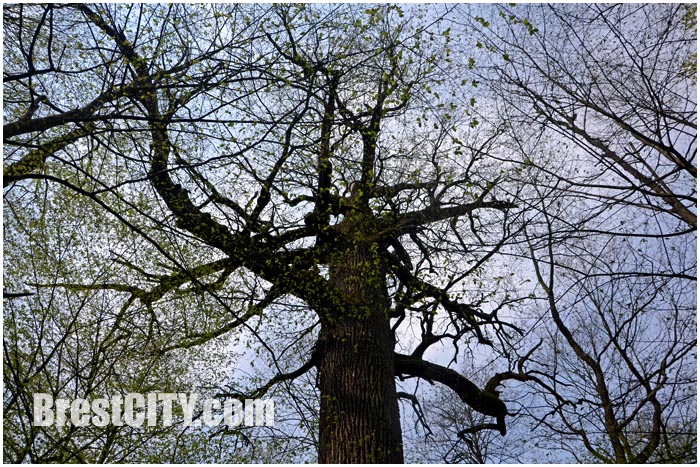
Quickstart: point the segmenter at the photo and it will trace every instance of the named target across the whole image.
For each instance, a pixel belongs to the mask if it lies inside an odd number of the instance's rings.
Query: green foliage
[[[687,4],[683,6],[685,12],[682,18],[683,25],[686,31],[692,36],[688,39],[697,41],[697,4]],[[697,82],[697,55],[690,54],[681,66],[683,73],[687,76],[692,78]]]

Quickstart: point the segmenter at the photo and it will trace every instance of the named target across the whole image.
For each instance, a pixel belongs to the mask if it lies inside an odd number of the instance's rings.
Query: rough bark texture
[[[385,269],[377,247],[363,234],[371,228],[371,215],[352,212],[339,227],[334,256],[330,265],[330,284],[344,301],[328,310],[319,338],[319,382],[321,395],[319,463],[403,463],[403,454],[399,412],[394,379],[394,339],[390,329],[388,314],[390,302],[387,296]]]

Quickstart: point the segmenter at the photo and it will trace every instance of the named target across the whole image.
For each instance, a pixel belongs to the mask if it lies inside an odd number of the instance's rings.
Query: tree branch
[[[436,381],[450,388],[468,405],[479,413],[496,417],[497,421],[496,427],[500,432],[504,437],[506,433],[505,417],[508,413],[505,403],[501,401],[496,391],[483,391],[470,380],[453,370],[415,357],[395,353],[395,372],[398,377],[405,376],[422,378],[430,382]]]

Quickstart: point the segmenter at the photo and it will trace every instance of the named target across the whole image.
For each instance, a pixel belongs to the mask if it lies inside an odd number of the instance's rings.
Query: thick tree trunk
[[[319,381],[321,396],[319,463],[403,463],[403,454],[399,412],[394,379],[394,339],[390,328],[388,315],[390,302],[387,297],[385,267],[375,245],[362,239],[363,222],[351,214],[343,223],[340,229],[341,238],[337,243],[337,252],[330,265],[330,284],[342,301],[327,311],[319,338]]]

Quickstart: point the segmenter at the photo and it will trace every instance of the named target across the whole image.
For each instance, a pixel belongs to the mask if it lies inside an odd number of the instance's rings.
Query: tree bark
[[[394,339],[390,328],[388,315],[390,306],[386,286],[386,267],[376,244],[368,240],[374,221],[371,213],[354,211],[338,226],[336,239],[332,240],[335,252],[330,263],[330,284],[343,303],[336,303],[325,312],[317,348],[319,352],[319,385],[321,394],[319,463],[403,463],[403,454],[400,422],[394,375]]]

